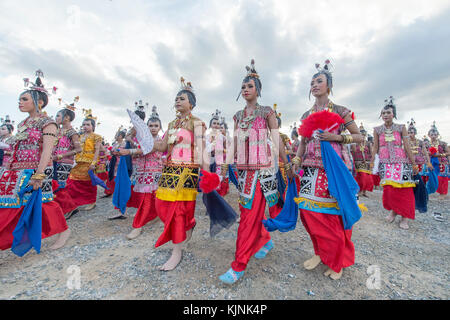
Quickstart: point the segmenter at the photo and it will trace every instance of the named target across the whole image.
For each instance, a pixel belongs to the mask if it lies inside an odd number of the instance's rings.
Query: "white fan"
[[[148,127],[142,119],[136,114],[128,109],[127,110],[127,111],[130,117],[131,121],[133,125],[136,130],[136,137],[139,143],[144,155],[145,155],[151,152],[153,148],[154,144],[154,140],[152,135]]]

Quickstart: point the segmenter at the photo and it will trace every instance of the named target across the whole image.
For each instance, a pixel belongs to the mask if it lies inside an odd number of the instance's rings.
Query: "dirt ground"
[[[124,237],[131,229],[132,219],[137,209],[128,209],[126,220],[107,221],[107,217],[114,212],[111,198],[99,199],[94,210],[77,214],[67,221],[72,233],[65,247],[55,251],[48,249],[55,239],[44,239],[40,255],[32,250],[20,259],[9,250],[0,252],[0,299],[67,299],[71,300],[112,299],[156,299],[229,300],[241,299],[270,300],[383,299],[450,299],[449,269],[450,257],[449,215],[450,199],[438,203],[436,194],[431,196],[428,213],[417,213],[408,231],[398,228],[398,218],[395,223],[389,224],[383,220],[387,213],[381,206],[381,190],[375,190],[368,198],[361,198],[369,210],[354,227],[352,239],[356,250],[355,264],[345,270],[341,279],[335,282],[322,274],[327,267],[321,263],[315,270],[308,271],[303,268],[303,262],[313,255],[312,243],[299,219],[296,230],[287,233],[273,232],[272,237],[276,247],[262,260],[251,259],[243,278],[233,286],[222,284],[217,278],[229,268],[234,256],[237,223],[210,239],[209,232],[209,219],[205,214],[205,209],[199,195],[196,214],[197,224],[191,240],[186,244],[182,261],[175,270],[168,272],[159,271],[157,267],[167,261],[171,251],[171,243],[155,249],[154,244],[164,228],[161,222],[143,228],[143,234],[134,240],[128,240]],[[230,186],[230,194],[225,197],[238,213],[237,194],[234,186]],[[433,211],[442,212],[445,220],[441,223],[433,219]]]

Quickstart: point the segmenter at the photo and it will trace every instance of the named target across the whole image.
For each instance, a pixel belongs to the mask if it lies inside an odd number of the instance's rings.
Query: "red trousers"
[[[191,229],[196,225],[194,214],[196,201],[167,201],[156,198],[155,203],[157,214],[164,224],[164,228],[163,232],[158,239],[154,247],[158,247],[171,240],[175,244],[183,242],[186,238],[186,231]]]
[[[259,180],[258,179],[251,209],[247,209],[240,205],[240,211],[241,213],[237,236],[235,258],[231,265],[233,270],[239,272],[245,270],[250,258],[264,246],[271,238],[269,233],[265,228],[261,221],[265,219],[266,200],[261,189]],[[278,215],[282,208],[277,204],[268,209],[271,218],[275,218]]]
[[[131,194],[130,198],[127,203],[127,207],[139,208],[139,205],[140,207],[142,201],[144,198],[145,193],[136,192],[134,191],[134,187],[132,184],[131,189]]]
[[[156,197],[155,198],[156,191],[150,193],[142,193],[142,197],[141,202],[139,206],[133,221],[133,228],[140,228],[149,222],[157,217],[155,201]]]
[[[63,214],[65,214],[72,211],[78,207],[72,198],[67,190],[67,189],[68,188],[60,189],[60,190],[54,194],[54,201],[59,204],[62,210]]]
[[[80,180],[76,180],[68,179],[66,188],[69,195],[72,199],[77,207],[84,205],[92,204],[96,202],[97,196],[97,186],[93,186],[90,180],[86,181]]]
[[[437,193],[441,194],[442,195],[446,195],[448,192],[448,179],[449,178],[445,177],[438,176],[438,180],[439,184],[438,186]]]
[[[42,239],[49,237],[62,232],[68,229],[68,227],[62,211],[60,207],[55,201],[42,204]],[[0,208],[0,250],[5,250],[11,248],[13,241],[13,236],[12,234],[17,224],[24,209],[24,207],[19,208]]]
[[[372,192],[373,191],[374,183],[373,176],[370,174],[363,172],[357,172],[355,179],[359,185],[360,191],[368,191]]]
[[[415,219],[415,199],[413,189],[412,187],[406,188],[395,188],[389,185],[385,185],[383,188],[383,194],[382,199],[384,208],[389,211],[393,210],[397,214],[403,217],[411,219]]]
[[[300,209],[300,217],[302,222],[312,241],[314,249],[315,255],[320,256],[321,261],[335,272],[340,272],[342,268],[348,267],[354,264],[355,256],[355,251],[354,246],[351,240],[352,230],[344,230],[344,228],[341,216],[315,212],[303,209]]]

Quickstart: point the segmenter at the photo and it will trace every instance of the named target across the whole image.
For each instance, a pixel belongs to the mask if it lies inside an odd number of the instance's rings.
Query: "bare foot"
[[[63,232],[59,234],[58,233],[58,238],[55,242],[50,248],[50,249],[55,250],[60,248],[64,246],[71,233],[71,231],[72,230],[68,229]]]
[[[179,263],[181,261],[182,253],[181,245],[180,244],[176,244],[173,249],[171,257],[168,259],[166,263],[159,268],[160,270],[165,271],[169,271],[174,269]]]
[[[408,230],[409,228],[408,222],[407,219],[402,217],[402,219],[399,225],[399,227],[405,230]]]
[[[321,261],[320,256],[316,255],[311,258],[305,261],[304,264],[305,269],[310,270],[311,270],[317,267]]]
[[[80,211],[89,211],[95,208],[96,207],[96,203],[95,203],[88,205],[80,209]]]
[[[329,276],[331,279],[336,280],[340,279],[341,278],[343,273],[343,269],[338,273],[337,273],[330,268],[324,273],[325,276]]]
[[[126,237],[127,239],[132,240],[136,238],[141,234],[142,230],[142,228],[134,228]]]
[[[386,217],[386,221],[389,223],[392,223],[395,219],[396,215],[394,211],[391,211],[389,215]]]

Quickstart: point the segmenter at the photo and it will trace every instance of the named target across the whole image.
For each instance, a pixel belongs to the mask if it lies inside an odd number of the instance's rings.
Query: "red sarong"
[[[348,267],[354,264],[355,256],[355,251],[354,246],[351,240],[352,230],[344,230],[344,228],[341,216],[337,215],[328,214],[309,211],[310,210],[300,209],[300,217],[302,222],[312,241],[314,249],[315,255],[320,256],[321,261],[335,272],[340,272],[342,268]]]
[[[157,214],[164,224],[165,225],[164,230],[156,242],[155,247],[160,246],[171,240],[175,244],[183,242],[186,238],[186,232],[194,227],[196,222],[194,216],[196,201],[167,201],[156,198],[155,201],[156,210]]]
[[[67,190],[67,188],[63,188],[58,191],[58,192],[54,193],[54,201],[59,204],[63,212],[63,214],[65,214],[72,211],[78,207],[69,194]]]
[[[438,188],[436,192],[442,195],[447,195],[448,191],[448,179],[449,178],[445,177],[438,176],[438,181],[439,183]]]
[[[364,172],[357,172],[355,179],[359,185],[360,191],[367,191],[372,192],[373,190],[374,184],[374,180],[372,175]]]
[[[262,192],[259,180],[258,179],[256,186],[251,209],[247,209],[240,205],[240,219],[237,236],[235,258],[231,265],[233,270],[239,272],[245,270],[250,258],[264,246],[271,238],[269,233],[261,222],[265,217],[266,200]],[[282,208],[277,204],[268,209],[271,218],[274,218],[278,215]]]
[[[112,195],[114,192],[115,184],[115,180],[114,182],[115,176],[114,179],[110,181],[110,180],[107,179],[106,181],[106,185],[108,188],[109,189],[105,189],[104,192],[105,195]]]
[[[156,198],[156,191],[151,193],[142,193],[142,199],[135,216],[133,222],[133,228],[140,228],[149,222],[158,217],[156,210],[155,202]]]
[[[415,201],[413,189],[412,187],[406,188],[395,188],[389,185],[385,185],[383,188],[383,194],[382,199],[384,208],[389,211],[393,210],[397,214],[403,217],[411,219],[415,219]]]
[[[379,175],[377,174],[373,175],[375,174],[372,174],[373,182],[374,186],[379,186],[381,181],[381,179]]]
[[[42,204],[42,239],[49,237],[62,232],[68,229],[68,227],[61,208],[55,201]],[[0,250],[5,250],[11,248],[13,241],[13,236],[12,234],[17,224],[24,209],[24,207],[19,208],[0,208]]]
[[[97,186],[93,186],[91,181],[77,180],[68,179],[66,188],[69,195],[72,199],[77,207],[84,205],[92,204],[96,202],[97,196]]]

